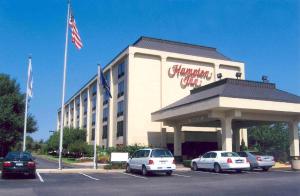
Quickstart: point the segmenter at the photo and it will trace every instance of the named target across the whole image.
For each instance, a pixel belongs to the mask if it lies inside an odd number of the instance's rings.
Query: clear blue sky
[[[215,47],[221,52],[232,59],[244,62],[246,69],[246,78],[252,80],[260,80],[261,75],[268,75],[271,82],[276,83],[278,88],[300,95],[300,1],[294,0],[253,0],[249,1],[239,0],[148,0],[128,1],[120,0],[116,1],[98,0],[72,0],[73,9],[84,47],[81,51],[77,51],[74,46],[69,44],[69,50],[66,100],[96,73],[98,63],[105,65],[123,49],[143,35],[159,38]],[[56,124],[57,110],[61,103],[61,93],[65,36],[67,0],[51,0],[47,1],[33,0],[0,0],[0,73],[5,73],[16,79],[20,83],[23,93],[25,88],[28,54],[32,54],[34,78],[34,97],[30,105],[30,111],[37,119],[39,131],[32,135],[37,139],[47,139],[50,135],[49,130],[55,130]]]

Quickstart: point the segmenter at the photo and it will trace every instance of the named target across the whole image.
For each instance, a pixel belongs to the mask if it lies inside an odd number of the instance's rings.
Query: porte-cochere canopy
[[[289,123],[290,131],[290,152],[291,156],[299,156],[299,147],[298,124],[300,120],[300,97],[296,95],[277,89],[275,84],[245,80],[232,79],[226,78],[210,84],[191,90],[191,94],[157,111],[152,113],[152,121],[159,121],[164,123],[164,125],[174,127],[174,155],[181,155],[180,139],[179,135],[182,126],[215,127],[222,127],[222,149],[232,151],[232,133],[241,128],[245,128],[256,125],[264,124],[268,124],[276,122],[285,122]]]

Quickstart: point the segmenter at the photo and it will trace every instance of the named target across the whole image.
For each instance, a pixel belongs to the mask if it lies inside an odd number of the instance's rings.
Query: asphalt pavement
[[[200,171],[176,171],[172,176],[158,175],[152,175],[144,177],[137,173],[128,174],[123,172],[84,173],[80,172],[71,174],[64,174],[42,173],[35,179],[18,178],[0,179],[0,196],[28,195],[33,196],[38,195],[42,196],[65,195],[75,196],[90,195],[143,195],[211,195],[240,195],[253,195],[257,196],[264,195],[276,195],[280,196],[285,195],[300,195],[300,172],[288,171],[278,171],[273,170],[268,172],[259,171],[238,173],[232,172],[228,172],[217,174],[212,172]]]
[[[58,167],[58,161],[44,159],[44,158],[38,156],[34,156],[36,164],[37,164],[37,169],[57,169]],[[72,165],[66,164],[62,164],[62,167],[65,168],[75,168],[77,167]]]

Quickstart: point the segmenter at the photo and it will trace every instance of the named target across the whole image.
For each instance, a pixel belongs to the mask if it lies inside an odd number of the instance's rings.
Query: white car
[[[252,170],[255,168],[260,168],[264,171],[268,171],[271,167],[275,165],[274,157],[273,156],[263,155],[261,153],[257,152],[245,151],[241,151],[243,152],[236,152],[242,157],[247,157],[250,163],[250,170]]]
[[[154,148],[156,149],[146,148],[148,149],[142,149],[135,152],[129,159],[127,163],[126,170],[127,174],[134,170],[143,172],[142,173],[142,175],[146,175],[151,172],[153,173],[158,172],[162,173],[160,172],[166,173],[166,175],[172,175],[172,172],[177,169],[176,168],[174,158],[172,154],[169,150],[163,149]]]
[[[193,159],[191,162],[191,167],[193,170],[204,169],[212,170],[218,173],[224,170],[237,170],[235,171],[240,172],[243,170],[249,170],[250,166],[248,159],[244,157],[240,157],[237,153],[233,152],[221,151],[211,151],[206,153],[198,158]]]

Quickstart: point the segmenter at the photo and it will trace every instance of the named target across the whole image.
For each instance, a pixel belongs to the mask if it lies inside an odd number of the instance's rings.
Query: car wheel
[[[197,165],[194,161],[192,165],[192,170],[195,171],[199,170],[198,169]]]
[[[268,171],[270,167],[262,167],[263,171]]]
[[[131,169],[129,164],[127,164],[126,167],[126,173],[131,173]]]
[[[216,173],[220,173],[222,171],[220,165],[217,163],[215,163],[214,166],[214,172]]]
[[[167,171],[166,174],[167,176],[171,176],[172,175],[172,171]]]
[[[145,166],[143,166],[142,169],[142,174],[143,176],[147,176],[148,174],[148,172]]]

